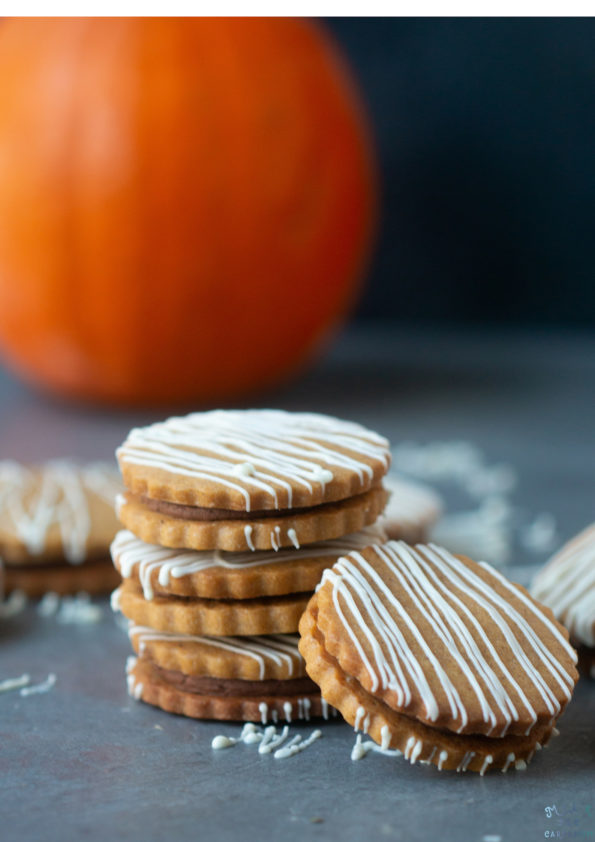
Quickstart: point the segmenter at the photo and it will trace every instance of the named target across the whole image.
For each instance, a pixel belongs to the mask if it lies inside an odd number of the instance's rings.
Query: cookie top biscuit
[[[270,551],[250,552],[199,551],[172,549],[143,542],[127,530],[121,530],[112,543],[111,550],[114,565],[124,579],[132,579],[142,587],[144,598],[150,601],[156,594],[215,599],[241,599],[310,591],[314,590],[326,568],[330,567],[338,557],[354,549],[363,548],[372,543],[383,543],[388,539],[380,526],[375,525],[338,539],[311,544],[304,547]]]
[[[482,734],[487,736],[526,735],[556,718],[569,700],[578,676],[575,669],[576,654],[569,645],[567,631],[521,587],[511,583],[486,564],[455,556],[435,545],[410,547],[400,541],[351,553],[326,571],[315,596],[318,627],[323,636],[325,648],[348,676],[356,679],[364,690],[391,708],[430,726],[460,734]]]
[[[37,466],[29,467],[10,460],[2,460],[0,464],[0,556],[9,564],[51,563],[63,559],[74,564],[82,562],[87,558],[105,554],[118,528],[114,507],[116,494],[122,489],[116,468],[104,463],[76,464],[67,460],[53,460]]]
[[[568,629],[573,640],[589,647],[595,647],[595,524],[592,524],[564,546],[537,575],[531,588],[534,597],[549,607],[557,618]]]
[[[277,410],[216,410],[178,418],[132,430],[117,454],[125,484],[132,493],[148,499],[190,506],[231,511],[250,512],[311,507],[361,494],[379,484],[390,463],[389,445],[386,439],[356,423],[312,413],[293,413]]]

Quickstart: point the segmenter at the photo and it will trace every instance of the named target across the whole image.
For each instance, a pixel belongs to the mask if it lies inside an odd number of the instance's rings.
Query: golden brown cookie
[[[232,552],[275,550],[292,546],[296,548],[354,533],[375,522],[383,510],[389,495],[383,487],[376,487],[362,494],[337,503],[329,503],[301,513],[283,513],[277,516],[258,519],[238,520],[198,521],[163,514],[152,510],[144,502],[130,494],[121,495],[118,502],[118,514],[123,525],[146,543],[167,547],[200,550],[220,550]]]
[[[351,535],[331,541],[307,545],[299,549],[236,553],[212,550],[203,552],[188,550],[171,549],[145,543],[126,530],[120,531],[111,546],[113,563],[124,579],[129,579],[141,585],[145,599],[151,600],[155,594],[220,599],[247,599],[313,591],[326,568],[331,566],[339,556],[354,549],[386,541],[386,536],[380,526],[374,525]]]
[[[391,542],[342,557],[325,575],[300,624],[300,649],[311,677],[321,684],[322,695],[354,725],[362,726],[384,746],[401,750],[411,760],[430,761],[441,768],[479,771],[509,766],[512,760],[527,762],[538,743],[543,744],[570,699],[577,678],[575,653],[569,645],[566,630],[520,586],[512,584],[486,564],[477,564],[433,545],[410,547],[403,542]]]
[[[558,620],[568,629],[572,641],[577,645],[595,651],[595,523],[584,530],[564,546],[535,577],[531,590],[534,597],[551,609]]]
[[[135,495],[186,506],[247,512],[311,507],[360,495],[379,484],[391,463],[387,440],[356,423],[312,413],[291,413],[278,410],[215,410],[186,416],[132,430],[117,454],[126,487]]]
[[[52,564],[63,560],[77,565],[87,558],[107,557],[110,543],[118,528],[114,505],[116,494],[122,489],[116,469],[103,463],[94,463],[80,466],[65,460],[54,460],[35,467],[28,467],[12,461],[0,461],[0,557],[9,565]]]
[[[129,629],[129,636],[135,652],[165,670],[177,671],[190,676],[207,676],[220,679],[238,679],[248,681],[283,680],[306,677],[304,662],[298,650],[298,635],[281,635],[234,637],[208,637],[159,632],[147,627],[132,625]]]
[[[156,630],[195,635],[220,636],[281,634],[297,632],[300,617],[307,604],[310,594],[291,594],[283,596],[241,600],[214,600],[169,596],[155,596],[152,601],[145,600],[141,589],[133,581],[127,580],[113,594],[112,605],[137,625],[148,626]]]
[[[411,544],[423,542],[429,538],[430,531],[441,515],[443,510],[443,505],[440,496],[429,486],[403,479],[390,472],[384,480],[384,486],[390,495],[389,499],[381,518],[381,523],[389,538],[395,540],[402,540]]]
[[[257,681],[213,682],[209,685],[195,684],[184,679],[184,674],[161,670],[145,658],[131,658],[126,666],[129,695],[170,712],[194,718],[245,721],[255,722],[307,720],[322,716],[328,718],[328,707],[321,698],[317,687],[308,678],[275,682]]]
[[[6,593],[16,590],[22,590],[31,598],[42,597],[45,593],[52,592],[62,595],[73,594],[83,591],[92,595],[110,593],[119,583],[119,577],[110,559],[88,560],[84,564],[74,565],[66,563],[56,564],[4,566],[4,585]]]

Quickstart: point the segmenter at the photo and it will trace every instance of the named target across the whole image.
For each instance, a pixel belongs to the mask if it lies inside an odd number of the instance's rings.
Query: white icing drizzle
[[[23,611],[27,604],[28,598],[24,591],[17,589],[10,593],[7,599],[0,603],[0,618],[5,619],[10,619]]]
[[[117,564],[123,578],[130,578],[134,569],[138,568],[138,574],[145,599],[151,600],[154,596],[151,580],[152,574],[156,570],[159,584],[166,588],[172,578],[177,579],[209,569],[237,570],[303,559],[327,556],[332,559],[352,550],[365,547],[385,540],[385,535],[381,527],[373,525],[345,537],[309,545],[300,549],[289,548],[275,552],[265,551],[252,552],[199,551],[173,549],[145,543],[128,530],[119,530],[111,546],[112,557]]]
[[[532,595],[551,609],[558,620],[568,628],[573,638],[589,647],[595,647],[595,524],[592,524],[563,547],[536,576],[532,588]]]
[[[440,772],[443,768],[443,764],[447,761],[448,757],[448,753],[446,750],[442,750],[439,755],[439,761],[437,767]]]
[[[514,763],[515,759],[515,755],[514,753],[510,753],[507,757],[505,764],[502,769],[502,773],[506,773],[511,764]]]
[[[118,612],[120,609],[121,596],[122,588],[118,587],[111,593],[110,598],[110,606],[113,612]]]
[[[282,501],[288,507],[292,507],[292,487],[298,485],[312,496],[315,485],[323,487],[333,479],[331,468],[345,469],[355,472],[362,486],[373,478],[373,470],[361,457],[379,461],[387,468],[390,458],[387,440],[355,423],[311,413],[289,413],[277,410],[256,410],[230,411],[216,410],[171,418],[164,422],[132,430],[117,454],[121,463],[134,464],[217,483],[242,495],[247,512],[251,510],[251,491],[257,490],[268,495],[277,509]],[[251,471],[242,470],[248,459]]]
[[[219,649],[248,657],[257,662],[259,669],[259,680],[265,679],[267,660],[283,670],[285,679],[293,677],[297,666],[304,662],[298,650],[299,635],[277,635],[234,637],[229,636],[213,637],[160,632],[148,627],[131,624],[129,628],[129,638],[138,638],[139,651],[142,655],[148,641],[196,643],[215,649]]]
[[[247,524],[244,528],[244,532],[246,543],[249,548],[252,552],[255,552],[255,546],[252,539],[252,535],[253,529],[252,525]]]
[[[465,772],[475,756],[475,752],[471,751],[467,751],[461,760],[461,761],[457,767],[456,772]]]
[[[288,536],[296,550],[300,550],[300,545],[297,534],[296,530],[293,528],[291,528],[286,531]]]
[[[486,771],[493,761],[493,756],[489,753],[485,758],[481,767],[480,772],[480,776],[484,776]]]
[[[102,463],[94,463],[84,466],[79,466],[67,460],[52,460],[37,469],[32,469],[10,460],[2,460],[0,464],[0,507],[3,530],[14,534],[32,556],[44,553],[49,532],[58,528],[65,558],[74,565],[85,560],[87,540],[91,529],[91,520],[88,497],[90,492],[113,506],[116,494],[121,485],[115,468]]]
[[[351,752],[351,760],[356,761],[361,759],[367,755],[370,751],[392,757],[397,757],[402,756],[402,752],[399,750],[391,750],[378,745],[371,740],[363,742],[361,734],[357,734],[355,743]]]
[[[499,717],[505,722],[497,736],[506,735],[512,722],[519,722],[518,702],[526,710],[531,722],[527,734],[537,719],[537,714],[523,689],[506,664],[517,662],[525,674],[527,684],[537,691],[553,718],[560,712],[561,705],[545,677],[557,684],[566,700],[570,698],[574,682],[521,613],[472,570],[445,550],[433,545],[412,548],[401,542],[390,542],[374,548],[386,572],[376,569],[358,551],[340,559],[333,568],[324,572],[322,583],[330,582],[334,606],[369,674],[372,692],[380,688],[394,690],[399,707],[406,707],[412,697],[411,684],[421,699],[428,719],[435,722],[439,712],[434,687],[437,680],[447,700],[458,733],[468,724],[468,714],[459,689],[461,674],[478,701],[489,736],[495,731]],[[483,570],[511,591],[558,640],[572,658],[573,651],[545,615],[492,568],[482,564]],[[447,650],[458,668],[450,674],[446,671],[426,638],[420,621],[429,626]],[[487,612],[502,634],[506,645],[497,650],[476,617],[473,604]],[[404,627],[417,644],[423,656],[421,661],[411,648],[403,632]],[[386,582],[387,576],[395,577],[400,587],[392,592]],[[518,701],[513,698],[504,680],[514,688]],[[411,601],[416,611],[407,608]],[[490,662],[483,654],[489,652]],[[362,639],[369,645],[365,650]]]
[[[35,685],[23,686],[19,691],[20,696],[25,697],[32,695],[42,694],[48,692],[56,683],[57,677],[54,673],[50,673],[45,681]]]
[[[29,674],[24,674],[19,677],[7,679],[0,681],[0,693],[8,692],[25,687],[30,683],[30,678]]]
[[[283,759],[294,756],[304,750],[323,735],[320,730],[315,730],[305,741],[300,734],[293,737],[283,746],[289,735],[289,729],[286,724],[279,734],[275,726],[271,726],[261,729],[252,723],[246,723],[243,728],[238,738],[219,735],[212,740],[211,747],[215,750],[225,749],[241,743],[248,745],[258,744],[258,754],[273,754],[275,759]]]

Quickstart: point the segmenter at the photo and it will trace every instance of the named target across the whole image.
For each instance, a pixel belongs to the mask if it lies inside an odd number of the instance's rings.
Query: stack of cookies
[[[118,581],[109,558],[109,546],[118,528],[114,510],[114,502],[121,485],[115,466],[99,463],[79,465],[67,460],[54,460],[32,467],[4,459],[0,464],[0,563],[4,563],[4,585],[6,592],[21,590],[31,597],[38,597],[46,593],[73,594],[83,590],[89,593],[109,593]]]
[[[112,558],[124,581],[114,595],[114,605],[130,620],[130,640],[139,658],[129,660],[128,681],[131,694],[166,710],[199,718],[272,721],[324,715],[328,712],[319,689],[307,675],[296,645],[299,620],[325,569],[346,553],[386,540],[377,522],[388,497],[382,483],[390,462],[387,440],[357,424],[315,414],[251,410],[196,413],[132,431],[117,454],[126,489],[117,506],[123,527],[112,545]]]

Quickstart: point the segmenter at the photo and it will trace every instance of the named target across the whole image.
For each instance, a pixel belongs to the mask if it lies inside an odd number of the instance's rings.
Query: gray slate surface
[[[560,726],[561,734],[524,772],[479,776],[444,773],[373,754],[354,764],[349,758],[354,735],[344,723],[323,724],[323,738],[302,754],[284,761],[259,755],[252,745],[213,753],[209,744],[216,733],[239,734],[240,726],[187,721],[132,701],[126,694],[122,671],[130,646],[104,603],[104,617],[98,626],[62,626],[53,619],[41,619],[32,607],[0,628],[0,679],[29,672],[36,682],[54,670],[59,680],[48,694],[21,698],[15,693],[0,695],[0,840],[212,840],[351,840],[371,839],[518,842],[548,838],[593,839],[595,683],[582,680]],[[418,332],[389,328],[347,333],[317,370],[283,390],[265,396],[261,403],[295,409],[315,409],[363,421],[396,441],[469,440],[481,446],[490,460],[514,463],[521,479],[514,501],[528,512],[552,511],[557,517],[563,540],[594,519],[595,341],[587,336]],[[31,460],[51,456],[108,457],[130,427],[164,414],[99,412],[71,407],[35,394],[0,372],[0,456]],[[525,565],[533,559],[519,552],[514,561]],[[311,724],[291,728],[308,736]],[[557,809],[549,819],[545,807]]]

